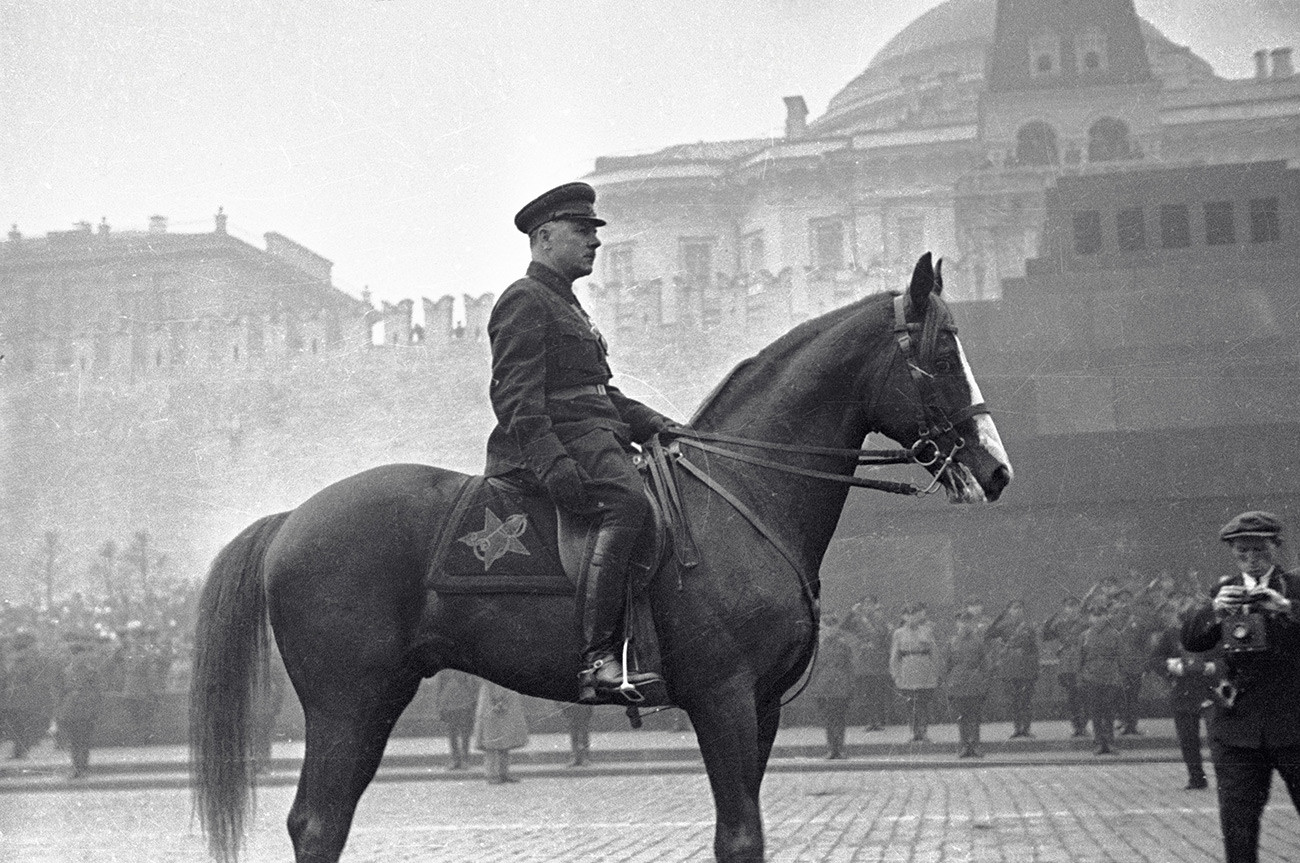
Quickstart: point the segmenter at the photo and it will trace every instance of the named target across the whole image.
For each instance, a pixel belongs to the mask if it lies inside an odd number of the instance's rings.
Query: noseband
[[[978,415],[990,413],[985,402],[979,402],[949,414],[940,403],[933,384],[933,376],[922,368],[913,333],[922,329],[923,323],[908,323],[905,314],[906,293],[894,296],[894,334],[917,391],[919,410],[917,423],[918,435],[911,448],[914,462],[928,468],[940,459],[942,452],[939,440],[945,438],[951,445],[942,465],[934,472],[935,480],[924,493],[936,490],[939,479],[949,467],[956,454],[966,443],[955,431],[954,426]]]

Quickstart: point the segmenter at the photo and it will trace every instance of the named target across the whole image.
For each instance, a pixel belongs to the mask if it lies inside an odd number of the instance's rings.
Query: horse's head
[[[909,447],[946,490],[951,502],[996,501],[1014,474],[995,425],[983,402],[983,398],[960,343],[950,310],[941,298],[942,284],[941,264],[935,267],[928,252],[917,262],[908,291],[895,299],[894,334],[899,347],[875,419],[879,430]]]

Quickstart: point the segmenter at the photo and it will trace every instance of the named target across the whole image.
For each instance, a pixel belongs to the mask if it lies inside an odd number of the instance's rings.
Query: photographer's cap
[[[1249,511],[1240,514],[1228,522],[1220,531],[1219,536],[1222,541],[1227,542],[1240,537],[1262,537],[1277,540],[1282,532],[1282,525],[1280,519],[1274,514],[1263,511]]]

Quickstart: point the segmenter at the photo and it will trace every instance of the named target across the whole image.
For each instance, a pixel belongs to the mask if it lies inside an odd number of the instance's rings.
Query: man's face
[[[558,273],[572,280],[588,275],[593,271],[596,249],[602,244],[597,237],[597,226],[591,223],[566,220],[558,220],[547,224],[543,229],[548,233],[543,242],[545,251]]]
[[[1274,557],[1276,546],[1273,540],[1267,537],[1244,536],[1231,539],[1231,551],[1240,571],[1257,579],[1265,575],[1274,565]]]

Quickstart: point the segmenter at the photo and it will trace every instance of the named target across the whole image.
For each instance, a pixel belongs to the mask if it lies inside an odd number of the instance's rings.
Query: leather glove
[[[589,502],[585,486],[587,477],[573,457],[565,456],[554,461],[542,479],[545,488],[548,494],[556,504],[567,510],[580,511],[586,508]]]

